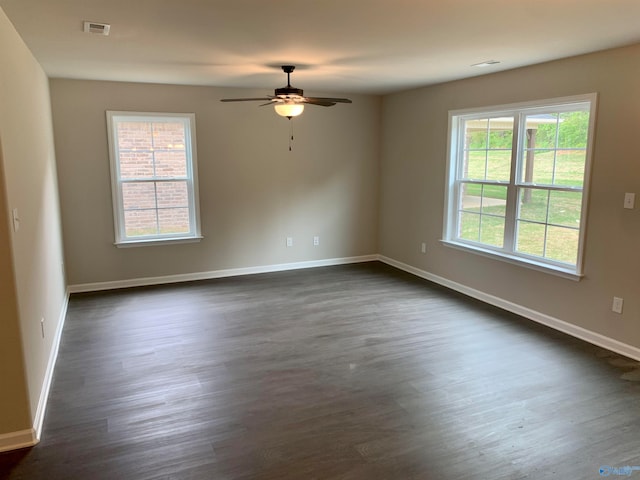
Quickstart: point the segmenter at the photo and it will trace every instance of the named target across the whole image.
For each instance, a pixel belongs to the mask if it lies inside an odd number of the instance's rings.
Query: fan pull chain
[[[290,132],[289,147],[289,151],[292,151],[292,146],[294,138],[293,133],[293,126],[292,117],[286,117],[289,119],[290,123]]]

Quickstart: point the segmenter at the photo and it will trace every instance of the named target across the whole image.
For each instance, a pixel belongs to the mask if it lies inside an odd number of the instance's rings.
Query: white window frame
[[[191,113],[162,113],[150,112],[106,111],[111,176],[115,239],[115,246],[120,247],[125,247],[196,242],[203,238],[201,234],[199,208],[197,170],[196,139],[195,114]],[[117,132],[116,126],[120,121],[159,122],[181,122],[185,128],[185,149],[187,161],[187,177],[160,177],[137,179],[121,179]],[[174,180],[186,181],[187,187],[190,232],[137,236],[126,236],[125,227],[122,185],[127,182],[136,181],[153,182]]]
[[[445,245],[515,264],[576,280],[580,280],[584,275],[584,247],[587,225],[587,211],[596,115],[597,93],[588,94],[513,104],[449,111],[447,166],[443,236],[442,241]],[[582,198],[577,261],[575,265],[535,256],[516,251],[515,246],[517,207],[517,189],[536,185],[522,182],[520,174],[523,163],[522,155],[525,129],[521,127],[521,120],[526,114],[547,113],[551,109],[564,109],[569,112],[573,106],[589,103],[589,123],[583,187],[570,190],[582,192]],[[461,176],[459,170],[462,164],[462,152],[464,148],[462,126],[465,120],[495,117],[513,116],[514,120],[512,149],[511,154],[511,175],[509,181],[486,182],[507,187],[505,230],[505,243],[503,247],[498,247],[457,237]],[[543,185],[547,190],[549,185]]]

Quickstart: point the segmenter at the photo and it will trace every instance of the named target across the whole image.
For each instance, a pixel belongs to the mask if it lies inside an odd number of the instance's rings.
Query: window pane
[[[516,250],[520,252],[541,257],[544,256],[545,237],[546,225],[531,223],[523,221],[518,221],[516,244]]]
[[[152,147],[151,122],[146,122],[134,121],[130,122],[126,121],[120,121],[117,125],[118,148],[122,150],[150,150]]]
[[[582,194],[579,192],[563,192],[555,191],[550,193],[548,223],[576,228],[580,227],[582,201]]]
[[[480,241],[486,244],[501,247],[503,246],[504,238],[504,224],[505,220],[504,217],[498,217],[483,215],[481,218],[481,230]]]
[[[587,144],[589,120],[589,111],[575,111],[569,112],[561,113],[559,117],[558,132],[558,148],[586,148]]]
[[[539,225],[524,221],[518,223],[517,249],[522,252],[564,262],[576,263],[581,210],[582,194],[578,192],[563,192],[521,188],[519,196],[519,219],[540,222]],[[565,229],[561,226],[571,227]],[[558,226],[544,224],[554,224]]]
[[[155,172],[157,177],[185,177],[187,174],[187,163],[185,145],[185,127],[183,123],[179,122],[159,122],[153,124],[153,132],[155,159]]]
[[[158,208],[179,207],[188,207],[188,194],[186,181],[180,182],[157,182],[157,196]]]
[[[486,178],[490,180],[503,181],[509,181],[511,168],[511,150],[489,150],[487,157],[487,171]]]
[[[519,188],[519,204],[518,217],[519,219],[546,223],[547,219],[548,203],[549,192],[546,190],[523,188]]]
[[[547,234],[546,257],[555,260],[568,263],[575,264],[577,260],[579,239],[579,230],[561,227],[549,226]]]
[[[122,183],[123,207],[124,211],[135,209],[144,209],[155,208],[156,206],[155,190],[154,183],[150,182],[137,183],[135,182]]]
[[[573,186],[581,187],[583,183],[586,155],[589,119],[589,111],[580,111],[531,115],[526,115],[526,145],[524,145],[523,158],[524,164],[521,181],[527,183],[547,184]]]
[[[128,237],[142,236],[147,235],[157,235],[157,221],[156,210],[132,210],[124,212],[125,228],[125,232]]]
[[[479,212],[481,204],[482,191],[483,185],[477,184],[461,183],[461,195],[460,204],[462,209],[466,211],[470,210],[471,211]]]
[[[167,150],[163,151],[159,150],[155,150],[155,169],[157,177],[169,177],[173,178],[178,177],[187,177],[187,164],[186,153],[184,149],[181,150]]]
[[[507,187],[498,185],[488,185],[463,183],[461,186],[461,197],[460,202],[462,210],[467,211],[480,212],[504,216],[506,209],[506,205]]]
[[[171,208],[167,209],[162,209],[158,211],[159,229],[159,234],[182,233],[187,233],[190,231],[189,216],[188,208]]]
[[[558,113],[546,113],[544,114],[525,115],[525,122],[526,128],[525,135],[526,143],[525,148],[533,149],[537,148],[544,149],[556,149],[556,141]]]
[[[521,181],[525,183],[544,184],[552,184],[554,164],[554,156],[555,152],[553,150],[533,149],[527,149],[523,155],[524,165],[522,169],[522,177]]]
[[[184,124],[181,122],[153,122],[153,145],[155,149],[165,150],[176,149],[180,149],[184,150],[185,144],[185,135]]]
[[[506,214],[506,205],[507,187],[505,186],[491,185],[484,185],[482,188],[482,214],[489,214],[503,216]]]
[[[561,149],[556,152],[556,161],[554,179],[554,184],[575,187],[582,187],[583,183],[586,157],[586,149]]]
[[[504,241],[507,187],[503,186],[472,184],[463,184],[461,203],[463,210],[459,215],[459,238],[470,240],[501,247]]]
[[[461,174],[461,178],[466,179],[470,179],[481,180],[485,178],[486,160],[486,151],[482,150],[483,151],[467,151],[462,173]]]
[[[153,178],[153,154],[150,152],[120,150],[120,178],[124,179],[145,178]]]
[[[467,149],[478,149],[485,150],[488,145],[487,141],[488,119],[476,119],[465,121],[465,132],[467,143]]]
[[[513,137],[513,117],[506,117],[502,118],[495,118],[490,120],[489,125],[489,149],[504,149],[510,151],[512,147]]]
[[[511,152],[513,137],[513,125],[514,121],[512,116],[468,120],[464,121],[464,137],[465,141],[464,158],[464,164],[462,174],[462,178],[481,180],[486,179],[508,181],[510,177],[511,157]]]
[[[480,236],[480,215],[468,212],[460,212],[459,216],[459,220],[458,237],[467,240],[478,241]]]

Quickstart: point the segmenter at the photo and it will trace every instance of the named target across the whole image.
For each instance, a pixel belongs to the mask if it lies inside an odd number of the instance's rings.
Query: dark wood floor
[[[379,263],[370,263],[72,296],[40,444],[34,448],[0,455],[0,477],[14,479],[213,479],[217,480],[358,479],[597,479],[601,464],[617,468],[640,465],[640,386],[637,363],[459,295]]]

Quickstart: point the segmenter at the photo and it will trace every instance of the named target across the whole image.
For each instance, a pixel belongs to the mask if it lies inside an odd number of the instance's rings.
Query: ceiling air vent
[[[108,36],[110,29],[110,25],[108,24],[94,22],[84,21],[84,32],[87,33],[95,34],[99,35]]]

